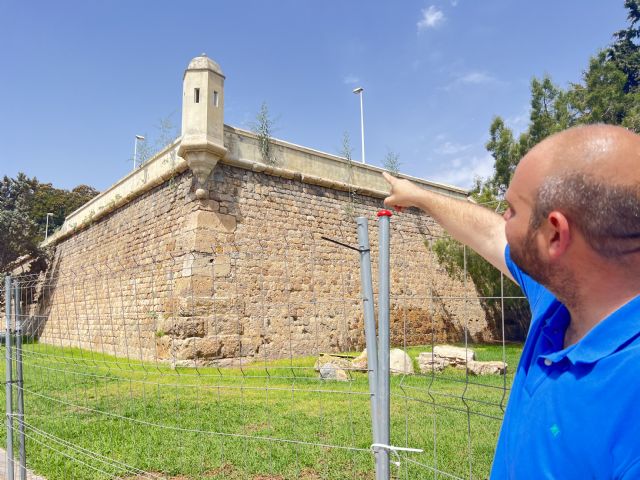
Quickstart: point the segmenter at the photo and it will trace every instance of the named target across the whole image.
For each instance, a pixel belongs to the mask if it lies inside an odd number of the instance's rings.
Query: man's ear
[[[553,211],[547,216],[548,224],[548,234],[547,243],[549,258],[552,260],[557,260],[566,252],[571,242],[571,234],[568,219],[563,213],[557,211]]]

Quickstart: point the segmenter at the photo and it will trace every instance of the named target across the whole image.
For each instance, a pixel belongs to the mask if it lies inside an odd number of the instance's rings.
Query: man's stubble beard
[[[545,262],[542,258],[535,242],[535,235],[538,230],[529,227],[521,244],[510,244],[511,257],[516,264],[528,275],[537,282],[544,286],[556,296],[561,302],[567,306],[575,305],[578,299],[577,285],[573,273]]]

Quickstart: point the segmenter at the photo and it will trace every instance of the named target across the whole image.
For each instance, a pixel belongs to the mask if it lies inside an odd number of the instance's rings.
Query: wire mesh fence
[[[3,396],[12,393],[7,419],[23,429],[28,467],[50,479],[223,479],[357,479],[375,477],[368,366],[362,354],[365,338],[358,252],[322,238],[327,236],[347,245],[357,245],[355,224],[353,230],[279,231],[204,247],[195,252],[159,252],[144,260],[118,255],[90,265],[55,256],[47,272],[13,277],[14,308],[7,309],[7,286],[0,287],[4,310],[13,312],[9,326],[3,314],[3,332],[9,327],[13,341],[22,340],[21,353],[2,345],[14,366],[2,373],[22,367],[23,382],[11,381]],[[479,297],[464,268],[458,276],[447,274],[432,248],[439,238],[424,226],[392,220],[390,286],[390,346],[403,352],[398,362],[392,353],[390,396],[390,445],[410,450],[390,450],[391,478],[487,478],[520,347],[506,342],[505,311],[524,300],[497,292]],[[466,351],[462,363],[448,362],[435,355],[438,344],[454,343]],[[468,364],[486,360],[508,365],[505,374],[476,375]],[[378,267],[373,261],[374,298],[379,301]],[[371,258],[378,259],[378,241],[372,235]],[[13,445],[21,444],[19,428],[13,428]],[[24,418],[18,412],[18,393],[24,399]],[[459,250],[466,266],[467,251]],[[4,446],[10,445],[3,431]]]

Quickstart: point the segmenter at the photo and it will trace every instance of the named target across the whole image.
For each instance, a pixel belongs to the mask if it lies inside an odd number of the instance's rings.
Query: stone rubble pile
[[[435,345],[432,352],[421,352],[417,359],[419,370],[423,374],[443,371],[448,366],[463,370],[467,369],[469,373],[476,375],[506,375],[507,364],[499,361],[477,361],[474,349],[447,345]],[[351,378],[350,371],[366,372],[369,367],[366,348],[361,354],[354,358],[347,355],[321,354],[315,364],[315,369],[322,379],[342,381],[347,381]],[[394,348],[390,352],[390,373],[397,375],[411,375],[415,373],[413,361],[409,355],[401,349]]]

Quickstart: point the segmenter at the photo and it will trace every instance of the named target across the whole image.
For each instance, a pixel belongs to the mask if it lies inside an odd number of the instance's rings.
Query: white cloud
[[[454,143],[447,141],[436,147],[434,151],[439,154],[452,155],[458,154],[468,150],[474,146],[470,144],[466,145]]]
[[[479,72],[471,72],[464,75],[458,78],[459,83],[474,84],[478,84],[493,83],[497,81],[493,76],[486,74],[488,73],[477,71]]]
[[[451,161],[447,161],[445,168],[436,171],[430,178],[430,180],[466,188],[471,188],[476,177],[488,178],[493,172],[494,160],[490,154],[467,157],[459,157]]]
[[[481,71],[472,71],[467,73],[454,75],[454,79],[442,89],[448,91],[462,85],[504,85],[504,82],[485,72]]]
[[[429,28],[435,28],[445,21],[445,17],[443,12],[433,5],[432,5],[427,8],[422,10],[422,17],[417,24],[418,32]]]
[[[350,74],[348,75],[346,75],[343,79],[343,83],[349,85],[354,85],[360,82],[360,80],[357,76]]]

